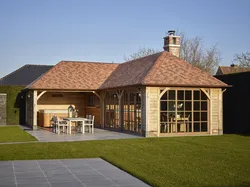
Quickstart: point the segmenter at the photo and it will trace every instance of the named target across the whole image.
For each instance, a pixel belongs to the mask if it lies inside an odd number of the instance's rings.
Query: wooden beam
[[[92,91],[93,95],[94,93],[101,101],[101,97],[96,91]]]
[[[160,93],[159,97],[159,101],[161,98],[165,93],[166,92],[171,88],[166,88]]]
[[[33,130],[37,130],[37,92],[35,89],[33,92],[33,125],[32,123]]]
[[[206,91],[204,88],[200,88],[200,90],[204,92],[210,101],[210,96]]]
[[[37,100],[39,100],[41,96],[45,94],[47,91],[43,91],[37,96]]]

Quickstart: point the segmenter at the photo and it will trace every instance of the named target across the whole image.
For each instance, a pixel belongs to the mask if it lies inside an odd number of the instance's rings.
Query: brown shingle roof
[[[235,66],[234,67],[228,66],[219,66],[218,70],[217,71],[216,75],[220,75],[231,74],[235,73],[246,72],[250,71],[250,68],[243,68]]]
[[[200,70],[200,69],[194,67],[190,64],[168,52],[165,51],[120,64],[100,63],[80,62],[62,61],[55,66],[40,78],[27,87],[33,89],[60,89],[83,90],[92,90],[123,87],[137,85],[160,86],[168,86],[211,87],[227,87],[228,85],[215,78],[209,74]]]
[[[99,89],[104,89],[118,87],[137,85],[165,86],[184,86],[207,87],[225,87],[228,85],[215,78],[209,74],[195,67],[181,59],[175,56],[168,52],[163,52],[152,55],[146,57],[121,64],[110,76]]]
[[[153,85],[176,86],[184,86],[207,87],[224,87],[228,85],[210,75],[209,73],[203,71],[198,68],[195,67],[183,60],[175,56],[168,52],[162,52],[161,56],[158,58],[155,64],[149,73],[144,79],[143,84],[146,85]]]
[[[117,68],[108,78],[100,88],[100,89],[111,88],[129,86],[142,84],[143,80],[154,64],[157,59],[161,54],[162,53],[158,53],[138,59],[127,62],[120,64]]]
[[[107,63],[85,62],[62,61],[56,65],[49,71],[26,88],[33,89],[59,89],[82,90],[94,90],[98,89],[101,85],[117,67],[118,64]]]

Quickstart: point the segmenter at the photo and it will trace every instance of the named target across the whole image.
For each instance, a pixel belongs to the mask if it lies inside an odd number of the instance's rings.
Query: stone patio
[[[0,186],[11,187],[84,187],[126,187],[150,187],[140,180],[125,172],[105,161],[99,158],[95,158],[93,159],[73,159],[51,160],[36,160],[14,161],[0,161]]]
[[[65,134],[56,134],[48,130],[41,129],[37,130],[34,131],[27,128],[22,127],[27,132],[36,138],[38,141],[43,142],[57,142],[74,141],[78,141],[95,140],[99,140],[118,139],[139,138],[143,138],[142,136],[129,134],[118,132],[100,129],[94,129],[94,134],[87,133],[83,134],[79,133]]]

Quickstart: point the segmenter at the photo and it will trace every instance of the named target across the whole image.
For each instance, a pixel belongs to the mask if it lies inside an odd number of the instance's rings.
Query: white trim
[[[174,35],[167,35],[169,36],[165,36],[164,38],[173,37],[180,38],[180,36]]]
[[[174,44],[167,44],[169,45],[164,45],[164,47],[180,47],[180,45]]]
[[[8,95],[5,93],[0,93],[0,95]]]

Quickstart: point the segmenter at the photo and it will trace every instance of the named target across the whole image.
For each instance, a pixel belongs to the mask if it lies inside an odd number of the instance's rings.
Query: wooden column
[[[32,125],[33,129],[33,130],[37,130],[37,92],[35,89],[33,92],[33,127]]]
[[[28,93],[26,90],[25,96],[24,100],[25,98],[25,125],[29,124],[28,123],[28,95],[27,97]]]
[[[118,90],[117,93],[118,98],[119,112],[119,124],[118,124],[121,128],[121,130],[123,130],[123,126],[122,123],[123,125],[122,120],[122,108],[121,101],[124,90]]]
[[[100,119],[101,127],[104,128],[105,126],[105,101],[104,103],[106,92],[101,92],[100,97],[100,102],[101,114]]]

